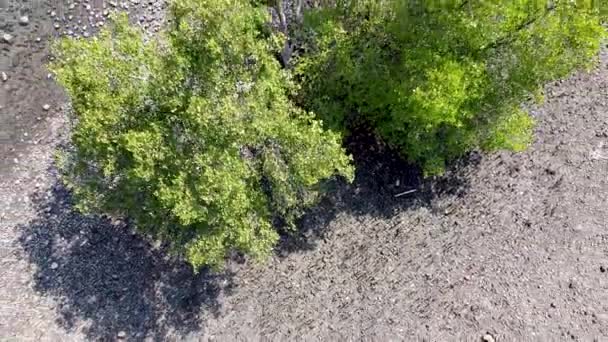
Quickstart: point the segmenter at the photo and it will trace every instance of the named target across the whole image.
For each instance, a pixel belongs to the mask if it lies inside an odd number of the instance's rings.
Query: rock
[[[50,268],[54,270],[58,268],[59,267],[58,263],[54,262],[53,262],[50,267]]]
[[[29,17],[27,16],[21,16],[19,20],[19,24],[24,26],[29,24]]]
[[[55,11],[51,11],[50,14],[51,17],[55,17],[56,16],[56,12]]]
[[[1,73],[1,78],[3,82],[6,82],[8,79],[8,75],[4,72]]]
[[[73,3],[69,5],[69,9],[72,10],[75,8],[75,4]]]
[[[39,37],[38,37],[34,40],[37,42],[41,42],[41,38]]]
[[[117,335],[118,338],[120,339],[124,339],[126,336],[126,332],[122,331],[119,331]]]
[[[13,38],[14,37],[10,34],[6,33],[4,33],[2,37],[3,42],[9,44],[12,42]]]
[[[490,334],[486,334],[482,337],[482,341],[485,342],[495,342],[495,341],[494,337]]]
[[[606,268],[604,266],[600,266],[600,272],[604,273],[605,271],[606,273]]]
[[[48,104],[44,104],[42,107],[43,110],[48,111],[50,109],[50,105]]]
[[[56,30],[60,29],[60,26],[57,22],[56,24],[55,22],[54,27]]]

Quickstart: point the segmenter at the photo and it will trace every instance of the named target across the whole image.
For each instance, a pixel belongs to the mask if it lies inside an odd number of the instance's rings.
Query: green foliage
[[[303,52],[297,67],[302,86],[302,103],[336,128],[348,127],[350,120],[362,120],[372,125],[380,136],[403,152],[410,160],[421,164],[427,174],[442,173],[446,163],[474,148],[522,150],[531,140],[532,119],[520,109],[521,104],[540,91],[546,82],[566,76],[574,70],[591,66],[605,32],[601,25],[599,8],[592,7],[593,2],[561,0],[546,2],[530,0],[522,1],[462,1],[339,0],[308,12],[305,18]]]
[[[281,45],[281,37],[275,36],[268,27],[269,15],[265,7],[257,7],[248,0],[175,0],[171,7],[172,25],[158,42],[145,43],[141,31],[129,25],[125,17],[117,17],[111,28],[102,31],[98,37],[88,40],[62,39],[55,47],[57,61],[50,66],[71,98],[74,114],[72,140],[73,149],[61,158],[66,182],[73,190],[81,210],[130,217],[142,231],[169,242],[175,252],[185,256],[195,268],[205,265],[220,267],[230,251],[238,251],[259,259],[268,256],[278,239],[275,221],[291,226],[307,205],[314,203],[321,191],[323,181],[338,174],[352,180],[353,172],[349,158],[342,149],[339,135],[323,129],[321,122],[292,104],[293,83],[274,57]]]

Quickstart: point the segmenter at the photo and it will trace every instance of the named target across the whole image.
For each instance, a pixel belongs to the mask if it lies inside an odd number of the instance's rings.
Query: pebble
[[[50,105],[48,104],[44,104],[42,107],[43,110],[48,111],[50,109]]]
[[[51,11],[50,14],[51,17],[55,17],[56,16],[56,12],[55,11]]]
[[[118,338],[120,339],[124,339],[126,336],[126,332],[122,331],[119,331],[117,335]]]
[[[10,44],[12,42],[13,36],[11,34],[5,33],[4,35],[3,33],[2,39],[4,43]]]
[[[56,30],[60,29],[60,26],[57,22],[56,24],[55,22],[54,27]]]
[[[4,72],[2,72],[1,75],[2,81],[5,82],[8,80],[8,75]]]
[[[41,38],[39,37],[38,37],[34,40],[37,42],[41,42]]]
[[[58,263],[54,262],[53,262],[50,267],[50,268],[54,270],[58,268],[59,267]]]
[[[495,341],[494,337],[490,334],[486,334],[482,337],[482,341],[487,342],[495,342]]]
[[[24,26],[29,24],[29,17],[27,16],[21,16],[19,20],[19,24]]]

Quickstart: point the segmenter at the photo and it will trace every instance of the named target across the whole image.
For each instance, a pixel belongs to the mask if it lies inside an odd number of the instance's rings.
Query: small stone
[[[58,263],[54,262],[53,262],[50,267],[50,268],[54,270],[58,268],[59,267]]]
[[[84,39],[85,38],[87,38],[91,35],[89,33],[85,31],[83,34]]]
[[[42,107],[43,110],[48,111],[50,109],[50,105],[48,104],[44,104]]]
[[[39,37],[38,37],[34,40],[37,42],[41,42],[41,38]]]
[[[494,337],[490,334],[486,334],[482,337],[482,341],[485,342],[495,342],[495,341]]]
[[[69,15],[68,18],[69,22],[70,21],[73,19],[73,15]]]
[[[56,12],[55,11],[51,11],[50,14],[51,17],[55,17],[56,16]]]
[[[69,9],[71,10],[75,8],[75,3],[74,5],[73,3],[69,5]]]
[[[57,22],[56,24],[55,22],[54,27],[56,30],[60,29],[60,26]]]
[[[27,16],[21,16],[19,20],[19,24],[24,26],[29,24],[29,17]]]
[[[126,336],[127,335],[126,332],[122,331],[119,331],[117,335],[118,338],[120,339],[124,339]]]
[[[12,42],[13,36],[11,34],[5,33],[4,35],[3,33],[2,39],[4,43],[10,44]]]
[[[8,79],[8,75],[4,72],[1,73],[1,78],[3,82],[6,82]]]

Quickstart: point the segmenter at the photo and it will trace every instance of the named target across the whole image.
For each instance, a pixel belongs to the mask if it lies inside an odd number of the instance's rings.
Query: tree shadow
[[[397,151],[378,139],[372,131],[365,127],[353,128],[345,142],[346,149],[353,157],[356,170],[354,183],[350,184],[340,179],[330,181],[328,185],[330,189],[318,205],[308,210],[299,222],[297,231],[283,234],[276,251],[280,258],[294,252],[314,250],[319,239],[323,239],[330,228],[331,223],[339,213],[346,213],[357,216],[370,216],[383,219],[388,219],[403,211],[426,207],[433,213],[443,210],[436,205],[440,199],[461,197],[470,190],[469,176],[481,162],[482,156],[477,152],[472,152],[449,165],[444,175],[424,179],[421,168],[404,160]]]
[[[124,337],[130,340],[166,340],[200,330],[204,319],[208,315],[217,315],[221,306],[221,297],[232,289],[232,273],[214,274],[204,271],[194,275],[191,267],[184,262],[169,258],[164,246],[156,246],[140,236],[131,232],[125,224],[104,218],[85,216],[75,211],[70,202],[70,194],[60,185],[55,185],[48,193],[36,195],[34,199],[38,209],[38,217],[21,228],[20,243],[30,261],[37,268],[34,278],[34,287],[39,293],[53,297],[58,303],[58,324],[68,330],[82,329],[87,338],[93,340],[113,340]]]

